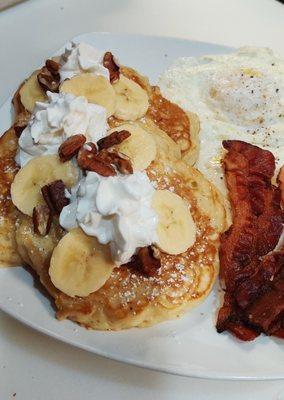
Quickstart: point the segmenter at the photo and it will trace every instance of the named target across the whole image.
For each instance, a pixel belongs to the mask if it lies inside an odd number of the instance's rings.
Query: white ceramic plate
[[[0,308],[4,311],[31,327],[55,338],[97,354],[128,363],[171,373],[195,377],[229,379],[269,379],[284,378],[284,367],[283,342],[272,338],[262,337],[251,343],[241,343],[226,333],[219,335],[215,329],[215,317],[219,304],[214,290],[204,304],[179,320],[162,323],[154,327],[145,329],[135,329],[119,332],[99,332],[86,330],[69,321],[58,322],[54,316],[55,312],[48,298],[34,286],[33,277],[24,268],[0,269]],[[119,58],[123,64],[136,68],[149,77],[154,84],[159,76],[178,56],[187,56],[228,52],[232,49],[213,44],[168,38],[135,35],[92,33],[76,37],[73,41],[84,41],[100,48],[113,51]],[[10,98],[0,110],[0,127],[2,133],[11,123]]]

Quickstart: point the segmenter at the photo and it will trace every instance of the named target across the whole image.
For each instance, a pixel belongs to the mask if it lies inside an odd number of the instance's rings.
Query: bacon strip
[[[281,190],[270,183],[275,171],[275,163],[274,156],[270,152],[241,141],[224,141],[223,146],[228,152],[224,159],[225,174],[233,213],[233,225],[221,236],[220,257],[221,270],[220,276],[226,289],[224,303],[219,312],[217,324],[217,332],[228,330],[242,340],[252,340],[262,332],[270,335],[279,331],[278,336],[282,335],[281,331],[284,320],[284,252],[277,252],[271,253],[276,246],[283,230],[284,213],[281,207]]]

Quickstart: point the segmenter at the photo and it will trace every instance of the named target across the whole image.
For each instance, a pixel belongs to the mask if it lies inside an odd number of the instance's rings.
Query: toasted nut
[[[113,132],[109,135],[99,140],[97,143],[99,149],[106,149],[111,147],[115,145],[117,145],[121,143],[131,135],[131,133],[130,132],[126,130],[121,130],[123,131],[117,132],[118,131]]]
[[[87,143],[80,149],[77,156],[77,160],[79,167],[83,170],[88,170],[88,167],[96,154],[97,154],[97,152],[96,148],[95,148],[88,143]]]
[[[49,232],[51,227],[52,219],[52,214],[48,206],[44,204],[42,205],[37,205],[33,210],[32,220],[33,219],[34,232],[42,236],[46,236]]]
[[[84,149],[91,152],[95,154],[97,154],[98,151],[97,148],[96,144],[91,142],[87,142],[84,146]]]
[[[123,158],[119,158],[118,160],[117,158],[115,165],[120,173],[125,174],[133,174],[133,169],[130,160],[125,159]]]
[[[54,74],[58,74],[60,68],[60,64],[57,62],[51,59],[47,59],[45,65],[50,72]]]
[[[44,66],[37,75],[38,81],[40,85],[45,91],[58,92],[60,83],[60,77],[58,73],[53,73],[45,66]]]
[[[49,187],[50,186],[46,185],[42,187],[41,190],[42,195],[48,207],[52,213],[55,213],[55,209],[51,200],[49,193]]]
[[[81,148],[81,149],[78,154],[77,161],[79,166],[82,170],[95,172],[103,176],[112,176],[116,175],[115,169],[113,168],[107,160],[100,155],[93,152],[93,150],[88,150],[85,148]]]
[[[69,200],[65,195],[65,185],[63,181],[62,180],[58,180],[42,187],[41,190],[43,196],[51,212],[58,214],[62,211],[63,208],[69,204]]]
[[[106,52],[103,58],[103,66],[109,70],[110,78],[110,82],[112,83],[118,80],[120,75],[120,70],[119,66],[115,62],[113,54],[110,52]]]
[[[151,246],[147,246],[149,247],[144,247],[139,249],[136,255],[133,256],[131,260],[127,265],[128,266],[136,269],[145,275],[150,277],[156,275],[157,272],[161,266],[161,262],[160,259],[155,258],[153,250]]]
[[[108,162],[109,162],[114,165],[115,165],[119,172],[123,174],[133,174],[133,168],[129,159],[125,157],[123,157],[116,152],[112,151],[114,152],[107,152],[108,154]],[[99,154],[101,154],[101,153],[106,150],[102,150]]]
[[[115,168],[114,170],[113,166],[109,165],[98,159],[94,159],[87,170],[95,172],[103,176],[107,177],[116,175]]]
[[[58,150],[59,157],[62,162],[65,162],[69,160],[76,155],[77,155],[80,149],[86,141],[86,137],[81,134],[77,134],[79,135],[74,135],[70,137],[61,144]]]

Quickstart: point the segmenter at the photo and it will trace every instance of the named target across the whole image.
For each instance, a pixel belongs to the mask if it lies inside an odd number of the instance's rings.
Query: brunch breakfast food
[[[200,151],[196,166],[222,193],[226,202],[226,208],[232,219],[232,223],[228,230],[221,235],[220,258],[220,277],[221,285],[225,291],[223,305],[219,311],[217,322],[217,332],[229,331],[242,340],[254,340],[260,333],[284,337],[284,245],[283,241],[284,201],[284,164],[284,61],[265,48],[242,48],[231,54],[223,55],[183,58],[178,60],[165,72],[160,81],[162,94],[185,109],[189,108],[198,114],[201,123],[200,132]]]
[[[276,165],[275,175],[284,163],[284,140],[283,136],[284,122],[284,60],[274,54],[270,49],[260,48],[244,47],[230,54],[184,58],[179,59],[161,76],[160,85],[163,95],[187,110],[189,108],[197,114],[201,122],[200,137],[200,150],[196,166],[225,196],[227,192],[223,173],[222,160],[225,154],[225,150],[222,145],[222,140],[241,140],[271,151],[275,157]]]
[[[65,52],[59,57],[47,60],[44,67],[34,73],[19,88],[14,97],[15,123],[1,139],[2,145],[8,147],[6,164],[11,163],[11,176],[1,179],[1,186],[10,192],[9,211],[4,215],[16,226],[10,236],[11,257],[18,253],[24,262],[32,267],[55,302],[59,319],[68,318],[88,328],[117,330],[133,327],[149,326],[180,315],[206,298],[215,282],[219,267],[219,234],[226,229],[226,213],[221,195],[198,170],[192,167],[198,156],[199,119],[195,114],[185,111],[162,96],[158,87],[151,86],[148,80],[130,68],[121,66],[110,52],[101,52],[86,43],[68,45]]]
[[[120,65],[112,53],[100,51],[85,43],[68,44],[62,55],[48,60],[21,85],[14,96],[15,123],[0,139],[1,171],[0,177],[1,199],[0,244],[3,250],[0,261],[4,265],[25,263],[34,269],[43,285],[55,301],[58,319],[68,318],[88,328],[117,330],[135,327],[146,327],[181,315],[204,300],[210,292],[220,270],[220,283],[225,292],[217,320],[217,332],[229,331],[242,340],[252,340],[261,333],[284,337],[284,251],[283,247],[284,159],[283,125],[284,111],[284,62],[266,49],[244,48],[228,55],[180,59],[161,76],[160,87],[150,85],[149,80],[131,68]]]

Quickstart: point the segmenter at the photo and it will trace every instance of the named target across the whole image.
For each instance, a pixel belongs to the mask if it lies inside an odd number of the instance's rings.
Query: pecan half
[[[69,204],[69,200],[65,195],[65,185],[63,181],[61,180],[57,180],[55,181],[42,187],[41,190],[43,196],[51,212],[52,212],[59,215],[63,208]]]
[[[126,130],[119,131],[121,132],[116,131],[105,137],[99,140],[97,143],[99,149],[106,149],[118,144],[122,143],[123,141],[129,137],[130,137],[131,133],[130,132]]]
[[[86,140],[85,136],[81,134],[77,134],[70,137],[61,144],[58,150],[59,157],[62,162],[65,162],[71,159],[76,155],[77,155],[81,147],[82,147]]]
[[[139,249],[136,255],[133,256],[131,260],[131,261],[126,265],[136,269],[145,275],[151,277],[155,275],[161,266],[161,262],[160,259],[156,258],[154,254],[154,252],[151,246],[147,246],[149,247],[144,247]]]
[[[114,58],[113,54],[110,52],[106,52],[104,55],[103,60],[103,66],[109,70],[110,78],[110,82],[112,83],[118,80],[120,75],[120,69],[118,65],[115,61]]]
[[[42,236],[46,236],[49,232],[51,227],[52,219],[52,213],[47,205],[43,204],[44,205],[37,205],[33,210],[32,220],[33,219],[34,232]]]
[[[59,91],[60,79],[59,71],[60,67],[60,64],[53,60],[47,60],[44,67],[42,67],[37,76],[38,81],[41,87],[46,91],[57,92]]]
[[[93,149],[91,150],[85,149],[87,148],[82,147],[79,152],[78,154],[77,161],[80,168],[85,171],[90,171],[95,172],[105,177],[117,175],[116,174],[114,167],[106,160],[102,158],[99,154],[95,153]]]

